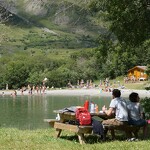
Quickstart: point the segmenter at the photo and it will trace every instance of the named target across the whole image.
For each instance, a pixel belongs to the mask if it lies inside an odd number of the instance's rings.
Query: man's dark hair
[[[116,99],[116,97],[120,97],[121,95],[121,94],[120,90],[116,89],[115,88],[112,92],[112,94]]]
[[[129,96],[129,100],[132,102],[138,102],[137,96],[138,97],[139,96],[138,93],[132,92]]]

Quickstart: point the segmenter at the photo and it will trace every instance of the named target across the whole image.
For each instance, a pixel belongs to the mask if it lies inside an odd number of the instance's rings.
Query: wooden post
[[[62,131],[62,129],[56,129],[56,136],[57,138],[61,136],[60,135]]]
[[[85,144],[84,134],[82,133],[78,133],[78,137],[80,144]]]

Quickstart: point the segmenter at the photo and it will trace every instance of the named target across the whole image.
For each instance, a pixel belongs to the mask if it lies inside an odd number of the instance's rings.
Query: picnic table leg
[[[106,136],[108,131],[108,129],[105,125],[104,130],[103,140],[105,141],[106,140]]]
[[[112,140],[115,140],[115,130],[114,129],[110,129],[111,134],[112,138]]]
[[[62,131],[62,129],[56,129],[57,134],[56,135],[57,138],[61,136],[60,135]]]
[[[85,140],[84,135],[83,133],[78,133],[78,137],[80,144],[85,144]]]
[[[133,132],[133,133],[136,139],[137,137],[138,139],[138,131],[140,130],[137,130]]]

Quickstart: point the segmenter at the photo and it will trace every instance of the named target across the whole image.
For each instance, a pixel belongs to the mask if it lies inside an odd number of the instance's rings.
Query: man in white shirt
[[[128,124],[128,112],[127,105],[126,101],[122,98],[121,97],[120,98],[121,94],[120,90],[116,89],[115,88],[112,92],[113,99],[112,99],[110,103],[108,111],[107,108],[104,106],[103,105],[102,110],[105,114],[106,113],[107,116],[112,116],[114,113],[115,117],[116,118],[110,119],[105,120],[101,123],[106,126],[106,125],[111,126],[122,127]],[[114,138],[114,132],[112,129],[112,135]]]

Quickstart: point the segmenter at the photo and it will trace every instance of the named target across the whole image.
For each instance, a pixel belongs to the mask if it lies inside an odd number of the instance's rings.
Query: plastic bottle
[[[57,120],[59,121],[60,119],[60,115],[58,113],[56,119]]]
[[[89,101],[87,99],[84,104],[84,107],[87,111],[89,108]]]
[[[90,107],[90,113],[94,113],[96,111],[94,109],[95,107],[93,102],[91,102]]]
[[[98,113],[99,112],[98,107],[97,103],[96,105],[95,103],[95,112]]]

